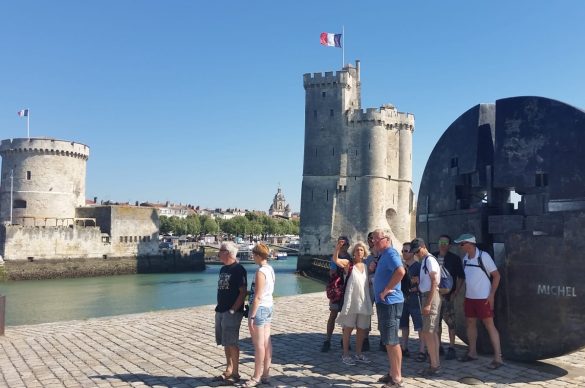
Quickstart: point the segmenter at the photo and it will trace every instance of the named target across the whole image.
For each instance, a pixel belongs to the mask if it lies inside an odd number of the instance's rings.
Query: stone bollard
[[[6,296],[2,295],[0,295],[0,336],[4,336],[5,328],[5,306]]]

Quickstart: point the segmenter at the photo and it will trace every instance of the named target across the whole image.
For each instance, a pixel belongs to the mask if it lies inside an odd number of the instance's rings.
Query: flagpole
[[[28,110],[27,113],[27,138],[30,139],[29,123],[30,115],[30,110]]]
[[[345,39],[344,27],[342,24],[342,69],[344,68],[345,62],[344,57]]]
[[[11,169],[10,176],[11,185],[10,192],[10,223],[12,226],[13,222],[13,169]]]

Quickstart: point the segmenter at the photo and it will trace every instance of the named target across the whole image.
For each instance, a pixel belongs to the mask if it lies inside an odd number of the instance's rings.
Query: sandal
[[[270,383],[270,376],[262,376],[260,380],[261,383],[267,385],[271,384]]]
[[[478,359],[476,356],[475,358],[470,356],[468,355],[470,354],[464,354],[466,355],[457,359],[457,360],[461,362],[466,362],[477,361]]]
[[[393,384],[394,382],[392,378],[389,373],[385,375],[378,379],[378,382],[384,383],[389,384],[387,383]]]
[[[237,384],[240,380],[240,375],[236,374],[231,374],[233,375],[228,376],[227,375],[223,381],[224,384],[222,385],[233,385]]]
[[[420,352],[419,352],[416,357],[415,361],[419,362],[423,362],[426,361],[427,357],[426,353]]]
[[[225,381],[228,377],[225,373],[225,372],[221,374],[217,376],[216,376],[211,380],[213,381]]]
[[[256,379],[252,377],[241,386],[244,387],[255,387],[259,384],[261,384],[261,380],[256,380]]]
[[[486,367],[489,369],[494,370],[499,368],[503,366],[504,365],[503,362],[499,362],[494,360]]]

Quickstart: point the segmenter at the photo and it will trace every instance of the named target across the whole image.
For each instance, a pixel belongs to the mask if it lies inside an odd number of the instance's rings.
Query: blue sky
[[[319,46],[320,32],[340,32],[345,25],[345,63],[361,62],[363,108],[392,103],[401,111],[414,113],[417,122],[414,135],[413,178],[416,193],[427,158],[439,137],[454,119],[476,104],[518,95],[536,95],[556,99],[581,108],[585,108],[585,2],[580,0],[401,1],[318,2],[240,1],[39,1],[4,1],[0,5],[0,130],[2,138],[26,137],[26,121],[15,114],[21,108],[30,108],[31,137],[52,137],[90,145],[86,197],[118,201],[173,201],[209,207],[232,207],[267,210],[279,184],[294,212],[300,209],[304,130],[304,105],[303,74],[341,69],[341,49]]]

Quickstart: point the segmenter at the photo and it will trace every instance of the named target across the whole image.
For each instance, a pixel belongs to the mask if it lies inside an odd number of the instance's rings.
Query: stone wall
[[[5,280],[30,280],[63,278],[105,276],[127,274],[201,271],[205,269],[203,254],[198,252],[189,255],[169,254],[154,256],[144,256],[137,258],[121,258],[117,257],[99,258],[42,259],[31,261],[6,261],[3,268]]]

